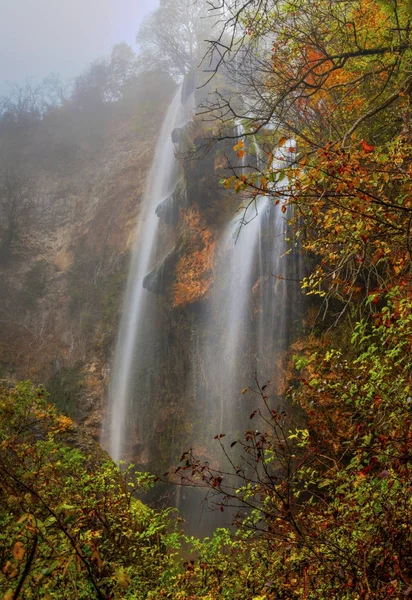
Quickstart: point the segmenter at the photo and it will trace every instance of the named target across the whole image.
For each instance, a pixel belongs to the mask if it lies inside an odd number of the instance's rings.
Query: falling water
[[[235,135],[238,140],[245,143],[245,129],[240,119],[235,119]],[[245,170],[247,162],[247,154],[245,153],[240,160],[239,168],[236,169],[238,174],[243,174]]]
[[[146,190],[142,203],[127,284],[119,333],[116,348],[109,395],[109,408],[103,434],[103,441],[113,459],[117,461],[124,457],[125,448],[131,437],[130,409],[135,390],[136,373],[139,369],[139,362],[147,358],[143,345],[147,344],[147,339],[143,339],[143,331],[147,331],[147,323],[152,317],[151,312],[154,297],[143,287],[143,279],[153,267],[159,251],[159,221],[155,208],[172,193],[177,184],[179,176],[178,162],[175,156],[175,148],[171,138],[173,130],[185,124],[190,110],[190,100],[183,105],[181,99],[181,88],[179,88],[168,110],[160,132],[151,169],[147,181]]]
[[[258,197],[255,201],[247,202],[228,225],[221,239],[219,258],[216,268],[215,281],[207,316],[203,325],[203,344],[200,350],[206,376],[203,383],[202,401],[204,405],[204,417],[211,426],[205,436],[222,432],[235,434],[242,425],[239,416],[245,412],[239,405],[242,388],[252,385],[256,376],[261,383],[272,378],[275,352],[285,348],[289,325],[288,317],[299,294],[299,286],[293,282],[297,277],[294,271],[300,269],[295,264],[299,259],[288,238],[286,214],[267,197]],[[284,149],[275,152],[274,169],[283,168],[286,160],[293,160],[295,142],[290,140]],[[257,141],[253,140],[258,161],[263,162],[263,157]],[[275,185],[278,190],[288,184],[285,180]],[[238,135],[243,136],[244,132],[237,123]]]
[[[286,349],[288,332],[291,328],[300,295],[299,279],[301,270],[300,255],[296,250],[296,245],[293,240],[293,235],[288,226],[287,221],[290,216],[289,208],[284,214],[281,201],[278,206],[268,203],[266,209],[266,218],[262,220],[258,252],[258,269],[259,279],[257,285],[257,301],[255,305],[259,316],[256,339],[256,355],[257,361],[255,374],[261,382],[271,378],[271,370],[273,366],[273,358],[276,350]],[[289,138],[282,148],[274,150],[273,170],[281,170],[295,159],[296,141]],[[274,184],[278,192],[286,191],[289,184],[286,176],[282,181]]]
[[[256,166],[258,171],[264,170],[265,166],[265,158],[264,153],[262,149],[258,143],[256,136],[252,137],[256,158],[255,157],[256,162]]]
[[[230,224],[224,237],[223,246],[227,251],[226,265],[224,276],[228,285],[221,296],[222,289],[217,292],[219,296],[218,303],[222,307],[226,301],[228,307],[222,356],[224,368],[224,385],[231,390],[237,390],[240,380],[240,362],[237,357],[242,353],[241,349],[246,347],[248,342],[248,328],[250,301],[254,275],[253,270],[258,242],[260,237],[262,218],[264,214],[263,206],[266,202],[262,197],[244,208],[242,216]],[[230,408],[225,401],[226,394],[222,391],[220,398],[220,431],[224,430],[225,425],[229,426],[232,421]]]

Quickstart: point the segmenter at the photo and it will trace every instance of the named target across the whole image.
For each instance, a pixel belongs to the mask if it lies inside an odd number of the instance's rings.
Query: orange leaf
[[[239,150],[237,154],[238,158],[243,158],[245,156],[246,152],[245,150]]]
[[[373,152],[375,148],[373,145],[368,144],[365,140],[361,140],[361,145],[363,150],[368,153]]]
[[[19,541],[14,544],[12,552],[14,558],[19,561],[22,561],[24,557],[25,553],[25,549],[22,542]]]
[[[98,566],[100,572],[102,570],[103,562],[102,560],[98,549],[95,549],[91,557],[91,560],[95,560]]]

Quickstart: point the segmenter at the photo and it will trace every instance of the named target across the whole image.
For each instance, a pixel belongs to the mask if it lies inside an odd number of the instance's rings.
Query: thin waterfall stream
[[[288,327],[299,296],[300,254],[294,250],[287,223],[287,215],[282,210],[282,199],[276,207],[268,197],[259,196],[254,200],[246,199],[221,236],[214,283],[201,333],[202,343],[196,342],[200,356],[197,360],[203,364],[203,381],[195,381],[197,397],[201,398],[203,418],[214,424],[206,431],[202,426],[194,437],[202,440],[204,446],[217,434],[241,435],[245,421],[241,404],[241,390],[254,384],[256,378],[262,385],[276,377],[274,357],[286,349]],[[281,169],[295,158],[295,140],[288,140],[283,149],[274,149],[273,170]],[[263,153],[254,137],[253,140],[258,169],[263,163]],[[241,124],[236,122],[236,132],[240,139],[244,139],[244,130]],[[247,165],[243,156],[237,170],[243,173]],[[287,181],[273,185],[279,190],[287,187]]]
[[[156,261],[159,243],[159,219],[156,213],[157,206],[172,194],[179,180],[179,164],[175,155],[175,146],[172,141],[172,132],[186,123],[190,113],[190,99],[182,103],[180,86],[168,110],[161,128],[139,216],[124,302],[109,391],[109,406],[102,438],[112,458],[116,461],[123,459],[126,445],[132,441],[131,421],[129,411],[133,410],[134,382],[136,373],[147,361],[148,357],[143,346],[147,341],[143,335],[143,329],[147,331],[147,324],[150,320],[152,307],[152,295],[143,285],[144,279]],[[155,327],[148,334],[156,334]]]

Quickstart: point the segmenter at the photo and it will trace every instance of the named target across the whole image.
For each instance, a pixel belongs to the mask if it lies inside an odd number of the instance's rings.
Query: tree
[[[171,74],[174,78],[179,79],[198,66],[205,47],[204,42],[211,27],[204,1],[168,0],[160,0],[160,6],[155,12],[148,16],[141,26],[136,39],[141,49],[140,59],[145,69],[154,70],[163,70]]]
[[[183,455],[181,466],[176,469],[185,484],[198,482],[209,490],[211,500],[220,510],[237,509],[238,530],[233,542],[226,538],[227,553],[232,548],[231,564],[221,556],[220,588],[234,590],[233,598],[248,598],[260,592],[264,598],[284,598],[322,600],[329,598],[348,600],[355,597],[379,600],[407,596],[411,593],[412,553],[412,534],[409,524],[412,499],[410,484],[411,470],[410,454],[412,429],[411,408],[412,305],[410,300],[400,300],[394,291],[387,295],[381,309],[375,314],[373,324],[361,320],[355,327],[351,348],[344,353],[315,339],[306,342],[306,350],[295,357],[295,365],[300,374],[301,386],[290,390],[293,400],[304,410],[307,420],[306,425],[295,428],[286,414],[272,407],[269,383],[245,391],[245,403],[248,404],[246,393],[258,400],[258,408],[251,413],[251,427],[242,439],[227,441],[222,433],[216,437],[226,458],[227,469],[218,469],[200,461],[190,452]],[[199,565],[191,582],[193,588],[201,584],[204,570],[211,570],[217,555],[206,558],[207,548],[201,548]],[[241,555],[240,562],[233,554]]]
[[[64,104],[67,99],[67,87],[61,81],[58,75],[52,74],[39,83],[29,78],[22,84],[10,84],[8,93],[0,98],[0,128],[21,127],[31,126],[38,122],[51,110]]]
[[[135,80],[139,72],[138,63],[136,55],[130,46],[125,43],[119,43],[113,47],[110,59],[101,59],[92,63],[85,72],[75,79],[72,95],[72,102],[80,109],[94,108],[107,102],[115,102],[122,98],[125,87]]]
[[[238,90],[220,99],[212,108],[220,110],[221,119],[244,118],[250,121],[256,132],[268,124],[279,127],[289,134],[298,135],[300,143],[316,148],[330,140],[348,142],[351,134],[367,121],[370,127],[372,117],[401,99],[403,93],[409,90],[411,82],[409,74],[410,52],[409,12],[407,2],[392,2],[349,0],[337,3],[324,0],[310,4],[302,0],[266,1],[222,0],[222,2],[211,2],[211,9],[224,15],[220,32],[210,44],[209,53],[218,53],[220,57],[216,70],[222,69],[233,77]]]
[[[283,2],[223,2],[226,15],[220,35],[211,44],[210,52],[220,52],[219,70],[235,83],[230,89],[217,89],[214,98],[205,103],[203,112],[222,125],[214,139],[225,137],[236,139],[232,120],[241,118],[246,128],[245,138],[258,140],[267,154],[267,162],[258,170],[252,166],[248,175],[236,173],[225,181],[226,186],[250,193],[252,202],[258,193],[269,196],[286,212],[287,203],[294,205],[295,223],[304,248],[319,257],[315,272],[305,282],[308,291],[339,299],[347,306],[347,301],[366,298],[371,290],[397,284],[410,276],[412,206],[409,191],[412,154],[412,139],[410,127],[412,80],[410,75],[411,63],[410,15],[409,4],[404,1],[386,3],[379,0],[311,3],[294,0]],[[273,161],[273,145],[287,148],[286,139],[296,140],[300,163],[291,167],[288,160]],[[239,155],[254,147],[241,141],[233,148]],[[289,181],[290,185],[275,186],[280,180]],[[338,309],[337,316],[347,309]]]
[[[86,71],[75,79],[72,92],[71,99],[75,106],[81,109],[90,109],[95,108],[103,104],[108,98],[110,76],[108,62],[105,60],[99,60],[92,63]]]
[[[33,206],[31,185],[29,176],[17,169],[15,165],[4,164],[0,171],[0,263],[6,263],[9,259],[14,248],[21,239],[21,235],[30,218],[30,211]]]
[[[109,71],[110,87],[112,90],[112,97],[115,99],[121,97],[121,92],[122,88],[136,78],[138,74],[138,66],[137,57],[134,51],[128,44],[123,42],[115,45],[112,50],[109,66]]]

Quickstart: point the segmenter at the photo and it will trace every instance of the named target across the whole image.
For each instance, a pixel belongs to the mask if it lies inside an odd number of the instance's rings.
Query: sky
[[[4,92],[8,82],[21,83],[27,77],[35,77],[38,81],[53,72],[61,75],[64,80],[69,79],[79,74],[95,59],[108,55],[114,44],[125,40],[136,50],[135,39],[142,18],[157,7],[158,0],[0,0],[0,91]]]

